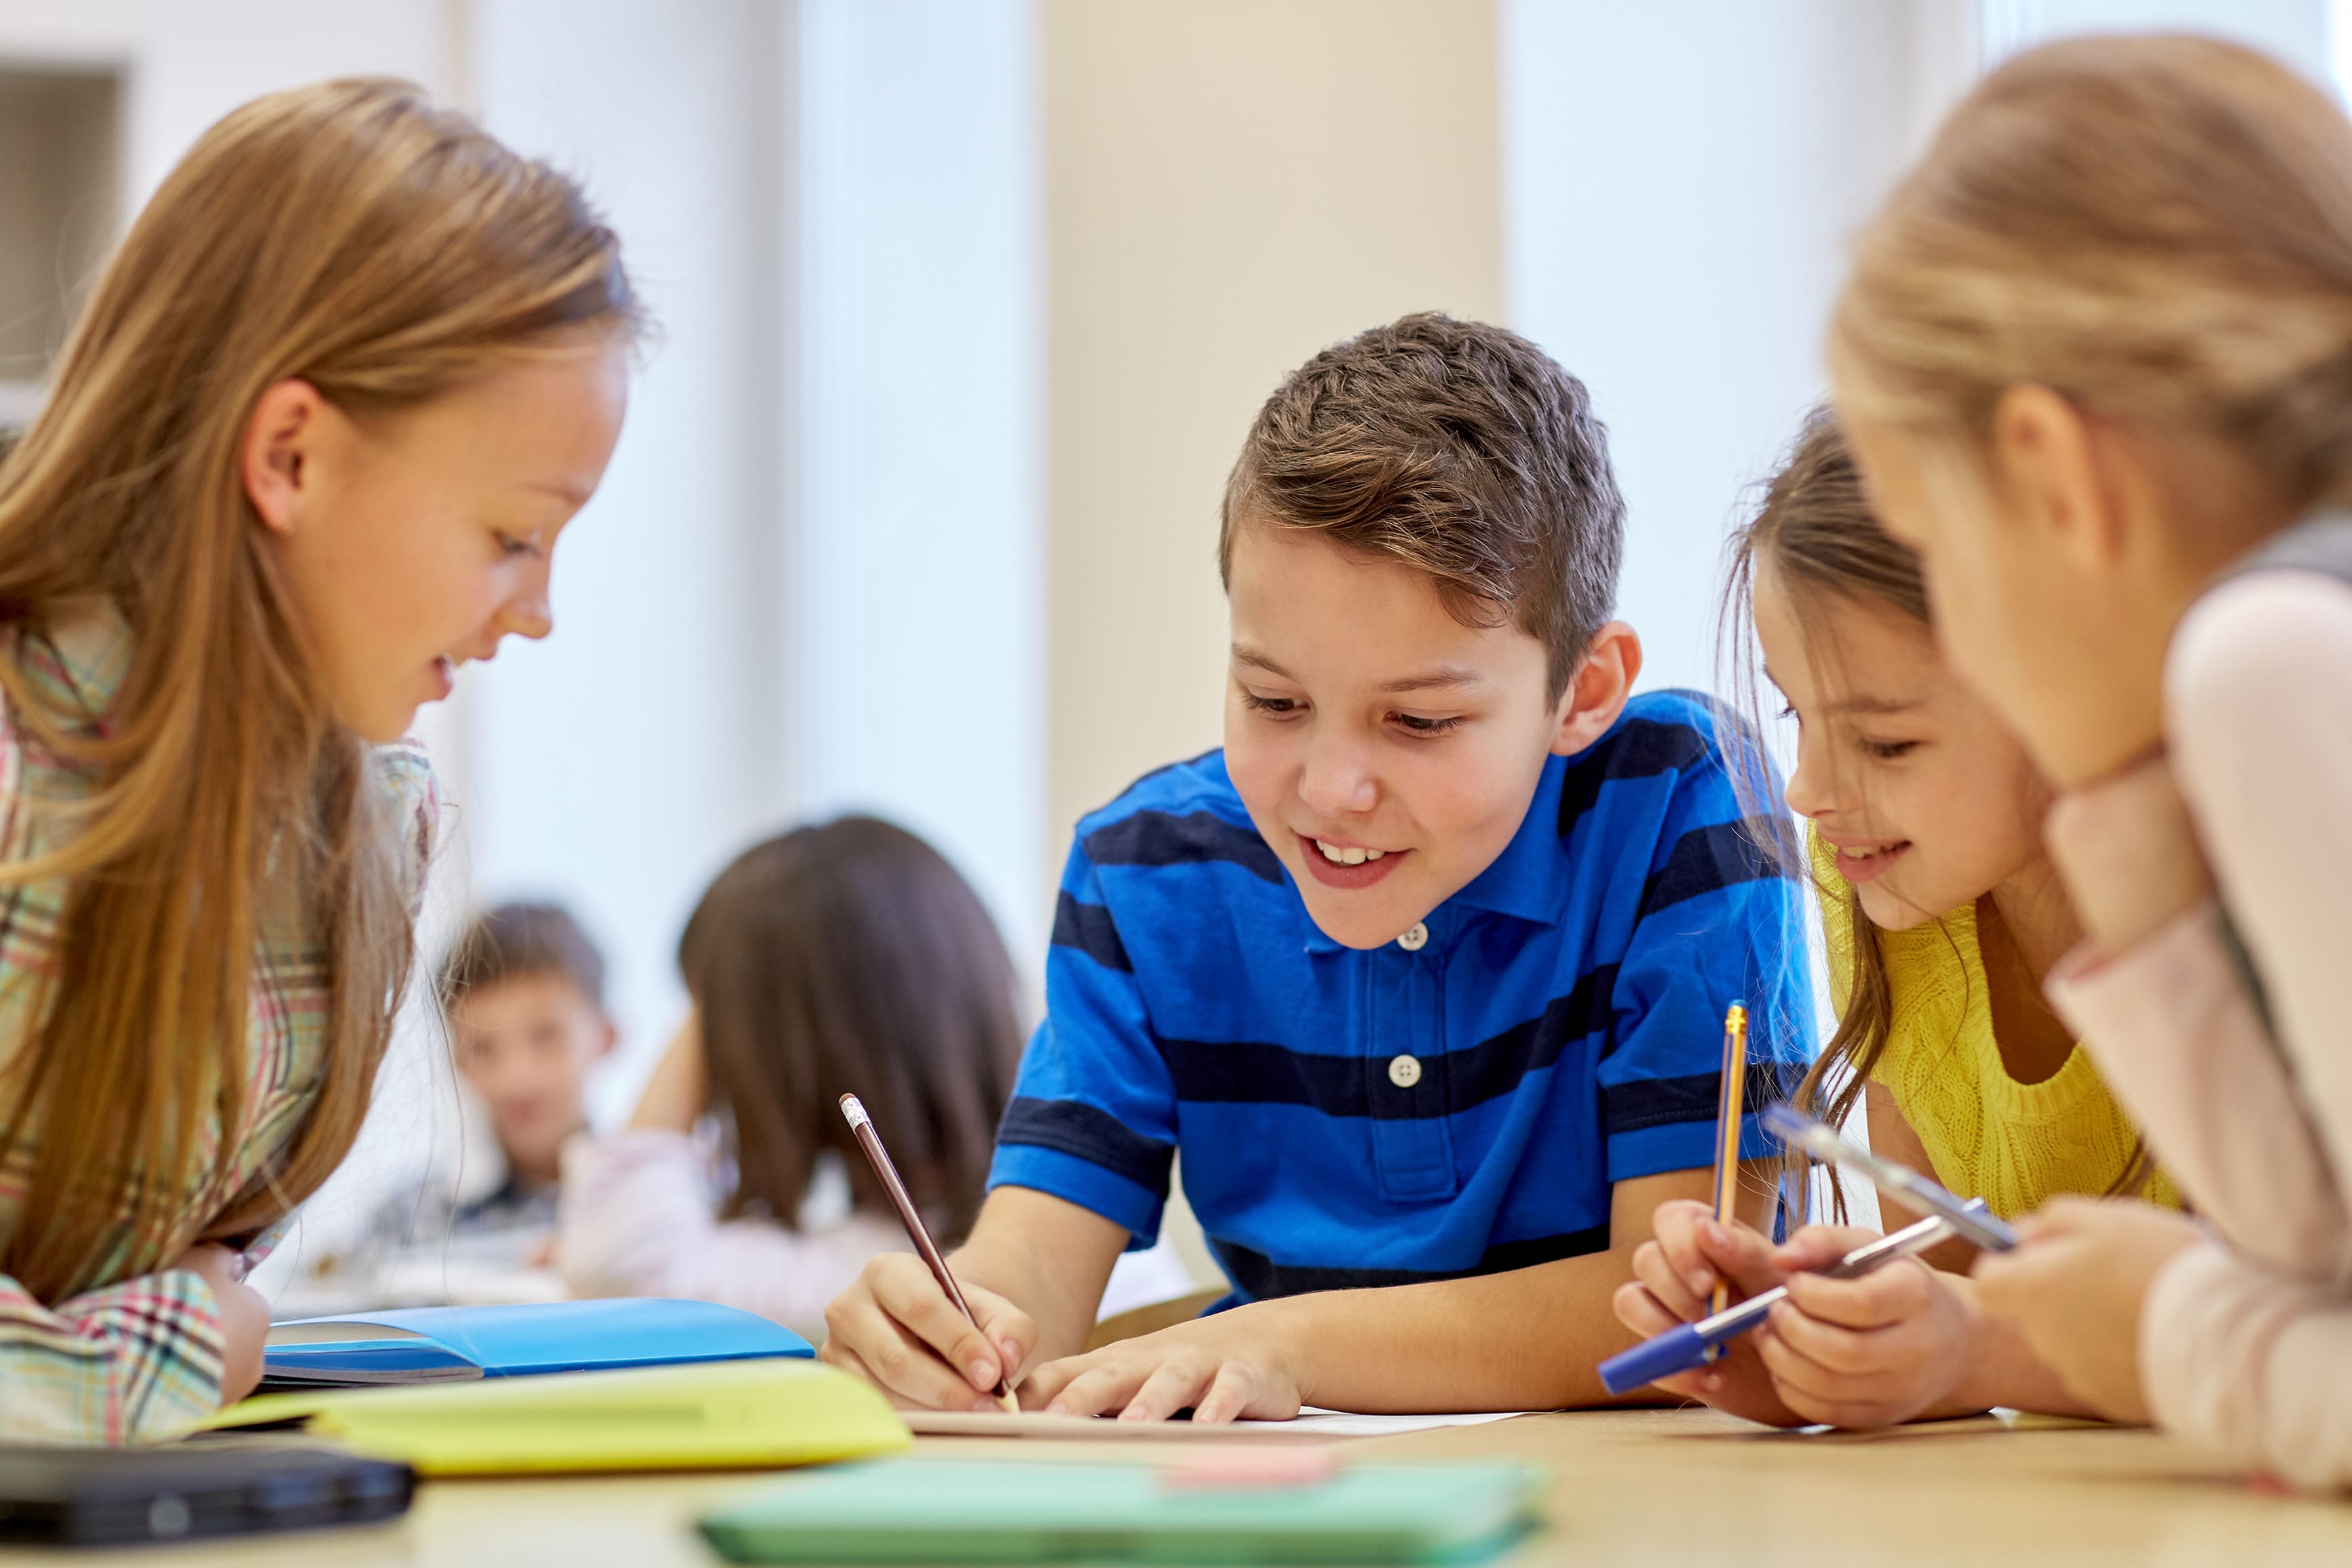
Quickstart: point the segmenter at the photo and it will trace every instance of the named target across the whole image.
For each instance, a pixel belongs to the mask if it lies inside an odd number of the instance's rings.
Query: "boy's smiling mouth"
[[[1294,832],[1305,864],[1317,880],[1326,885],[1349,890],[1368,887],[1388,877],[1411,852],[1406,850],[1377,850],[1360,845],[1342,844]]]

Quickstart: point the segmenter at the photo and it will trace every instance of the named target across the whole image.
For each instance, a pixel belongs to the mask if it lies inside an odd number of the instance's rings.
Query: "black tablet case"
[[[355,1524],[398,1517],[409,1507],[415,1487],[415,1473],[404,1464],[361,1458],[331,1447],[283,1439],[205,1438],[152,1448],[116,1450],[0,1445],[0,1543],[90,1545],[188,1540]]]

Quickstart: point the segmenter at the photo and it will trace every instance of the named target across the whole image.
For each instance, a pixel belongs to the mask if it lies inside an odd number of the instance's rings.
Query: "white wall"
[[[1824,385],[1817,348],[1850,232],[1866,214],[1974,63],[1974,7],[1956,0],[1693,0],[1674,6],[1595,5],[1556,0],[1502,0],[1499,10],[1507,318],[1586,381],[1605,422],[1628,507],[1628,548],[1619,610],[1645,637],[1645,685],[1711,686],[1719,545],[1748,485],[1763,477]]]
[[[459,791],[476,896],[552,895],[572,905],[607,948],[630,1061],[605,1086],[608,1114],[626,1098],[679,1009],[671,947],[707,879],[742,844],[785,816],[781,330],[779,321],[784,83],[788,55],[782,12],[764,0],[685,0],[657,7],[620,0],[475,0],[467,46],[467,86],[489,128],[519,149],[573,171],[623,237],[627,261],[658,329],[635,384],[625,433],[599,495],[568,528],[555,557],[555,635],[541,644],[509,643],[495,664],[466,672]]]
[[[2219,36],[2267,51],[2319,80],[2328,77],[2330,32],[2328,0],[1981,0],[1987,59],[1996,61],[2032,44],[2064,36],[2135,31],[2188,31]]]
[[[793,622],[794,803],[803,814],[875,810],[931,838],[977,885],[1028,974],[1042,962],[1047,914],[1045,704],[1044,261],[1035,8],[1030,0],[801,0],[797,42],[794,235],[796,583],[780,614]]]
[[[677,933],[709,876],[750,841],[803,816],[875,810],[929,835],[973,878],[1025,961],[1043,951],[1042,342],[1031,11],[1024,2],[698,0],[658,8],[620,0],[475,0],[467,76],[488,125],[517,146],[577,171],[618,230],[658,328],[604,488],[566,533],[555,579],[556,636],[467,674],[462,758],[475,891],[481,901],[541,893],[572,903],[610,950],[627,1057],[603,1088],[604,1113],[617,1113],[684,1004],[671,959]]]

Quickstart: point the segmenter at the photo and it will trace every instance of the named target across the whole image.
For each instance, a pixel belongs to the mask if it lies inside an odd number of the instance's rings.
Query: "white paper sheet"
[[[1228,1424],[1197,1425],[1189,1421],[1141,1422],[1025,1412],[1018,1416],[992,1412],[902,1411],[911,1430],[919,1435],[1059,1439],[1180,1442],[1203,1440],[1253,1440],[1332,1441],[1384,1436],[1434,1427],[1482,1424],[1529,1412],[1365,1415],[1307,1408],[1290,1421],[1242,1420]]]

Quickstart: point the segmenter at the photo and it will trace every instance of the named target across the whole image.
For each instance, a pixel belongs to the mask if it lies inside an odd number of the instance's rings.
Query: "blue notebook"
[[[783,1356],[812,1358],[813,1347],[801,1336],[761,1316],[708,1302],[646,1297],[526,1304],[404,1309],[295,1321],[274,1326],[264,1351],[264,1392],[361,1385],[403,1385]]]

